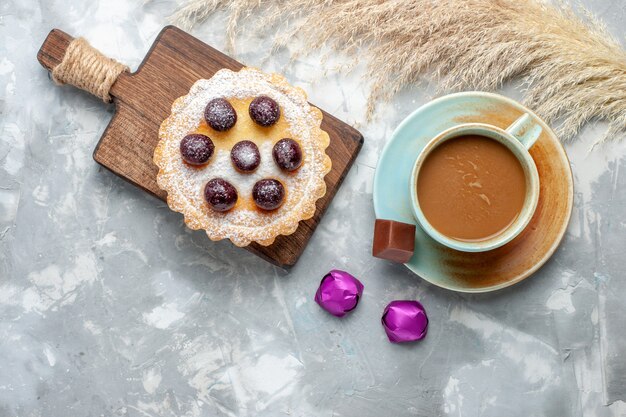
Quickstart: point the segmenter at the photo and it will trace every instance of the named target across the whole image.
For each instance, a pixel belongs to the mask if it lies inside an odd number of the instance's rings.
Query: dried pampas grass
[[[176,12],[174,19],[177,24],[187,27],[204,19],[217,10],[227,10],[229,14],[228,36],[231,49],[241,23],[254,14],[262,23],[255,22],[255,27],[274,28],[280,23],[289,22],[290,26],[275,37],[277,48],[286,44],[296,35],[305,41],[308,49],[313,50],[326,45],[359,59],[365,56],[369,61],[367,73],[373,82],[366,115],[371,118],[378,100],[387,100],[407,85],[421,81],[424,76],[437,82],[441,93],[466,89],[496,90],[509,80],[520,79],[524,81],[525,103],[550,123],[557,124],[562,139],[570,139],[590,120],[603,120],[610,123],[606,138],[622,137],[626,129],[626,53],[617,41],[609,35],[601,24],[588,15],[580,18],[570,9],[561,5],[552,5],[536,0],[311,0],[188,0],[187,4]]]

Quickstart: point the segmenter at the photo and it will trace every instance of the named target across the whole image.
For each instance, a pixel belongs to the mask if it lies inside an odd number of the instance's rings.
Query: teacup
[[[542,127],[527,113],[516,120],[505,130],[492,125],[480,123],[466,123],[455,126],[438,134],[423,149],[417,157],[412,173],[410,184],[411,201],[413,213],[419,225],[428,235],[441,244],[453,249],[466,252],[479,252],[491,250],[502,246],[511,241],[523,231],[529,223],[537,206],[540,190],[537,168],[528,150],[542,134]],[[498,232],[475,238],[458,237],[463,233],[475,233],[472,228],[476,218],[489,219],[491,205],[497,205],[499,198],[497,191],[490,200],[485,194],[480,194],[483,185],[480,181],[482,173],[484,178],[492,178],[495,174],[489,170],[491,160],[483,161],[485,165],[481,172],[471,160],[466,161],[457,156],[458,161],[449,156],[457,153],[441,154],[446,149],[461,149],[466,138],[474,140],[477,144],[481,144],[480,140],[494,141],[505,147],[514,157],[509,159],[513,161],[517,160],[521,168],[515,167],[519,172],[516,184],[524,183],[524,190],[518,193],[519,208],[513,207],[517,214],[512,215],[510,223],[506,223],[506,217],[502,219],[505,225]],[[454,174],[460,188],[457,194],[451,189],[450,197],[462,201],[468,195],[467,201],[475,201],[477,196],[485,200],[484,207],[472,208],[477,213],[470,212],[470,208],[457,205],[451,208],[462,215],[450,220],[462,233],[454,230],[446,234],[431,224],[423,209],[429,208],[431,220],[435,219],[431,202],[422,194],[422,206],[418,189],[426,189],[427,176],[438,175],[436,169],[430,167],[438,162],[426,162],[430,158],[447,158],[456,171],[450,173],[450,185],[447,177],[441,177],[441,184],[452,186]],[[466,186],[459,178],[465,180],[467,175],[471,181],[475,177],[479,179]],[[440,229],[449,228],[445,221],[438,220]],[[480,149],[487,149],[476,146],[477,160],[481,161]],[[503,210],[498,208],[497,214],[502,215]],[[496,143],[488,146],[500,148]],[[504,176],[498,184],[509,177]],[[426,170],[421,171],[426,164]],[[441,211],[439,215],[446,216]],[[506,188],[507,193],[512,191]],[[511,188],[516,188],[512,183]]]

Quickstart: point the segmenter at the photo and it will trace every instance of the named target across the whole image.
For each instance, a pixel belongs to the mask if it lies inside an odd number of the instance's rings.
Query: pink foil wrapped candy
[[[396,300],[388,304],[384,311],[381,321],[389,340],[394,343],[399,343],[420,340],[426,336],[428,324],[428,319],[424,308],[419,302],[411,300]]]
[[[338,317],[342,317],[348,312],[355,309],[362,294],[364,288],[361,282],[349,273],[339,270],[332,270],[322,278],[320,285],[315,295],[315,300],[320,306],[331,314]]]

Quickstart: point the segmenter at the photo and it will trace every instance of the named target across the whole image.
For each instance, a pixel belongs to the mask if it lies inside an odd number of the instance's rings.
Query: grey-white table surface
[[[403,268],[369,256],[373,223],[372,180],[379,153],[396,125],[408,114],[431,97],[429,91],[418,87],[403,92],[389,104],[379,106],[375,122],[363,122],[368,86],[360,68],[348,75],[331,70],[343,58],[332,55],[322,63],[317,52],[288,66],[289,49],[268,57],[269,39],[243,34],[235,56],[245,63],[285,73],[290,80],[308,91],[312,102],[357,126],[367,138],[362,152],[297,266],[286,273],[225,242],[211,243],[203,233],[186,230],[179,214],[100,167],[90,158],[93,148],[114,110],[84,92],[55,86],[34,58],[49,29],[56,27],[84,36],[103,52],[136,68],[176,4],[166,1],[3,0],[0,4],[0,416],[465,416],[626,416],[626,239],[626,142],[610,143],[589,153],[590,146],[603,133],[604,125],[590,125],[567,148],[575,178],[575,204],[571,223],[560,249],[537,274],[512,288],[485,295],[463,295],[436,288]],[[414,345],[389,344],[379,322],[385,304],[396,298],[420,299],[427,308],[431,325],[426,339]],[[312,299],[321,276],[332,268],[346,269],[362,279],[366,288],[360,307],[341,321],[323,312]],[[605,21],[609,29],[624,42],[626,10],[623,0],[586,0],[587,6]],[[224,14],[218,14],[192,33],[221,50],[225,45]],[[507,89],[504,94],[519,97],[516,89]]]

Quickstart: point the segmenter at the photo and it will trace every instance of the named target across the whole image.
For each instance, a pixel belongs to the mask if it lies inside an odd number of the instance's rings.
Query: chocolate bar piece
[[[376,257],[399,263],[405,263],[409,261],[414,253],[415,243],[415,234],[416,226],[412,224],[408,224],[391,220],[376,219],[374,233],[372,255]]]

